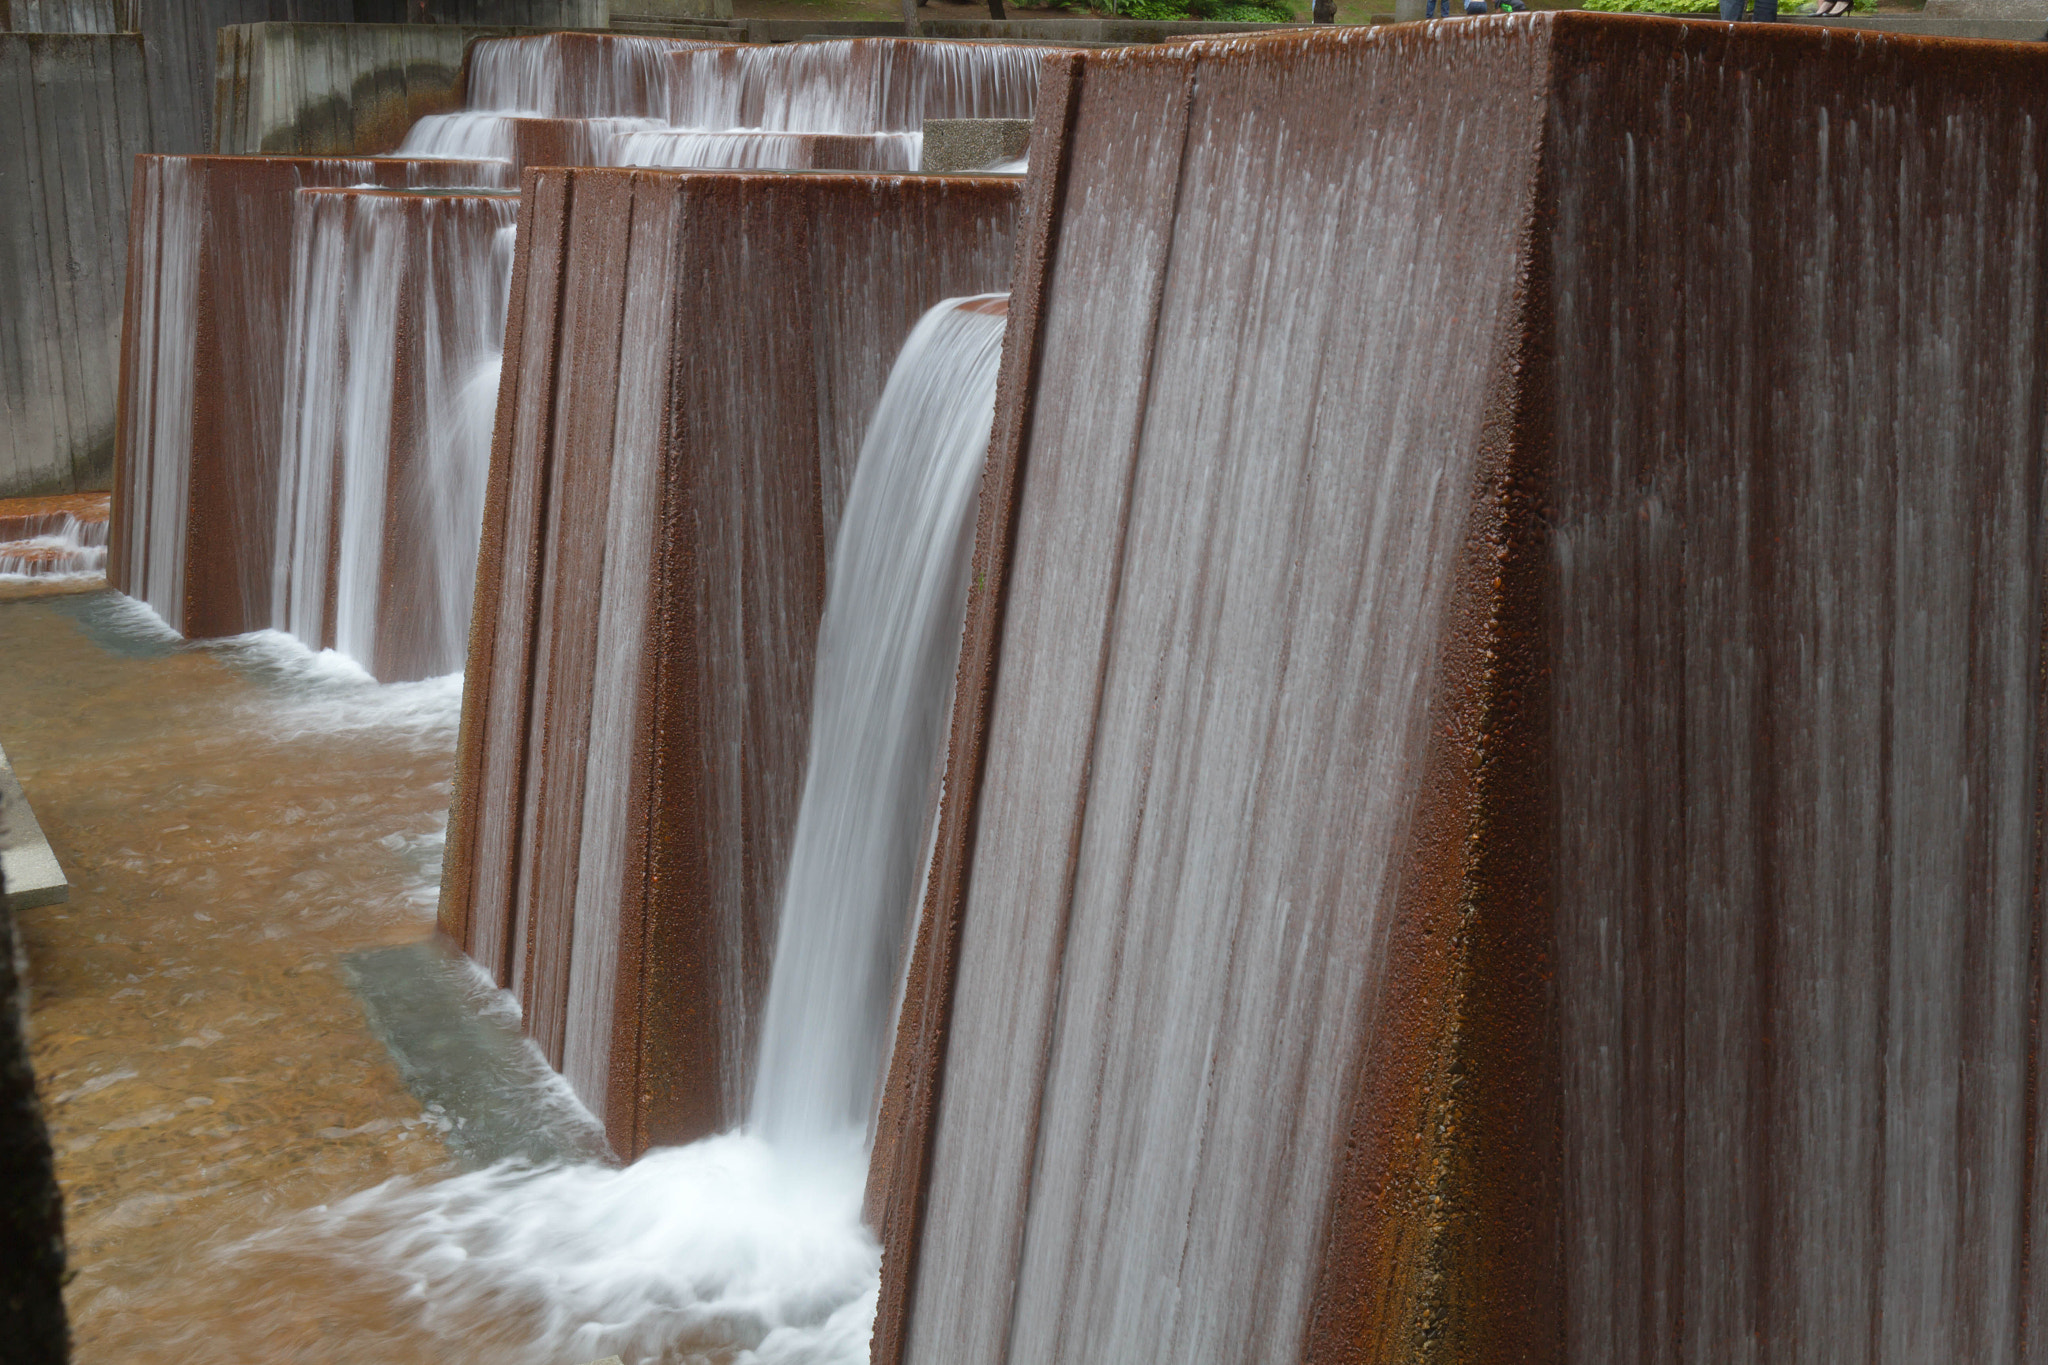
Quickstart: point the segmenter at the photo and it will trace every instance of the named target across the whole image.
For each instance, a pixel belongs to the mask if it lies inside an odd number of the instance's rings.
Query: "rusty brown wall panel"
[[[738,1120],[805,756],[812,658],[828,560],[826,487],[841,491],[895,347],[924,309],[946,296],[1000,289],[1010,270],[1016,182],[899,180],[860,176],[712,175],[591,169],[530,171],[520,267],[524,299],[511,326],[495,468],[492,519],[505,518],[499,549],[487,553],[478,601],[494,603],[485,672],[473,672],[468,695],[489,711],[465,724],[443,925],[485,962],[509,960],[512,980],[567,985],[559,1006],[528,987],[528,1021],[626,1153],[719,1130]],[[659,428],[620,437],[613,450],[654,452],[645,474],[615,473],[608,496],[653,499],[573,513],[563,464],[592,466],[591,488],[613,468],[604,450],[569,457],[577,422],[627,422],[651,403]],[[613,250],[630,250],[635,287],[667,289],[665,312],[629,299],[601,315],[574,316],[573,298],[596,287]],[[641,672],[622,673],[614,650],[586,648],[601,635],[642,653]],[[607,615],[618,601],[643,601],[644,622],[628,626]],[[581,754],[562,760],[563,734],[613,718],[583,733]],[[555,595],[532,607],[535,576]],[[603,368],[571,356],[609,352]]]
[[[605,539],[615,406],[601,401],[563,403],[556,408],[551,515],[543,552],[539,621],[543,646],[536,669],[534,699],[545,715],[529,762],[535,765],[528,832],[522,843],[526,967],[521,1002],[528,1032],[559,1067],[568,1006],[570,932],[578,865],[597,620],[596,601],[604,583]],[[573,392],[602,396],[616,391],[628,281],[627,264],[633,202],[630,181],[622,177],[580,185],[567,250],[580,267],[566,275],[558,337],[567,354],[563,384]]]
[[[1560,71],[1547,119],[1554,167],[1550,345],[1558,361],[1551,526],[1558,901],[1569,1351],[1587,1361],[1724,1358],[1766,1342],[1772,1359],[2017,1359],[2042,1349],[2044,1288],[2026,1234],[2041,1197],[2030,1096],[2038,1094],[2044,394],[2036,357],[2044,344],[2044,147],[2005,111],[2043,76],[2043,55],[2029,46],[1927,41],[1844,45],[1798,33],[1574,24],[1560,28]],[[1744,120],[1801,117],[1815,136],[1701,162],[1682,145],[1686,112],[1709,98]],[[2007,242],[1995,276],[1962,267],[1973,242]],[[1674,250],[1677,222],[1715,224],[1702,252]],[[1632,156],[1593,101],[1640,129]]]
[[[560,353],[557,343],[571,191],[570,178],[528,173],[522,205],[483,535],[440,912],[442,928],[507,988],[514,982],[513,906],[525,784],[526,731],[532,719],[531,665],[552,459],[550,442]]]
[[[1033,157],[1058,218],[1018,290],[1047,299],[1023,382],[1005,385],[998,422],[1019,428],[1014,517],[984,521],[980,556],[1002,598],[972,605],[942,836],[869,1200],[886,1246],[876,1359],[2037,1360],[2044,1356],[2037,1169],[2043,667],[2043,143],[2007,111],[2048,64],[2039,50],[1573,15],[1393,32],[1265,39],[1078,60],[1072,122],[1041,121]],[[1158,325],[1144,345],[1067,340],[1113,316],[1101,284],[1129,285],[1148,249],[1169,253]],[[1161,71],[1195,80],[1186,150],[1155,170],[1142,132],[1166,122]],[[1174,194],[1172,237],[1101,233],[1091,195],[1134,206]],[[1427,130],[1466,106],[1463,82],[1512,115],[1477,144]],[[1087,482],[1116,474],[1139,451],[1114,535],[1087,531]],[[1705,112],[1753,128],[1799,121],[1812,137],[1719,142],[1701,134]],[[1386,515],[1329,515],[1375,481],[1398,494]],[[1388,335],[1389,350],[1332,328],[1329,298]],[[1113,559],[1108,612],[1084,582],[1089,554]],[[931,1115],[929,1176],[896,1168]],[[1255,975],[1286,944],[1310,974]],[[1303,690],[1366,631],[1374,650]],[[1401,555],[1385,539],[1435,518],[1438,529]],[[1965,262],[1989,241],[2012,244],[1988,275]],[[1244,605],[1295,572],[1263,620]],[[1311,428],[1274,403],[1300,384]],[[1086,385],[1063,377],[1068,352],[1093,361]],[[1084,743],[1083,777],[1049,759]],[[1315,498],[1261,472],[1276,458]],[[1363,820],[1375,786],[1399,809]]]

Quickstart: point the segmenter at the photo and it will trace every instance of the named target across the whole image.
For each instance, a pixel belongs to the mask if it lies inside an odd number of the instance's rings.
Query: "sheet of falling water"
[[[336,1279],[332,1263],[297,1266],[277,1256],[227,1272],[208,1253],[297,1211],[398,1176],[452,1171],[440,1119],[409,1096],[343,980],[340,957],[358,949],[421,939],[431,927],[459,698],[454,679],[379,688],[349,668],[261,635],[206,648],[180,648],[147,611],[110,592],[36,594],[15,582],[0,603],[0,733],[72,886],[70,903],[22,913],[32,984],[33,1057],[58,1157],[74,1277],[67,1292],[80,1363],[202,1360],[243,1347],[241,1359],[348,1358],[343,1343],[388,1309]],[[258,1294],[266,1305],[260,1346],[244,1311]],[[398,1363],[387,1338],[376,1358]]]

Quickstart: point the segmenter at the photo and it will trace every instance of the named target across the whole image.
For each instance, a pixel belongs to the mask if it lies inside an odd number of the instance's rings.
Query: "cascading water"
[[[107,557],[108,527],[105,496],[85,495],[44,500],[94,505],[75,507],[57,507],[25,515],[10,515],[0,509],[0,583],[12,579],[73,579],[96,578],[103,573]]]
[[[990,435],[1005,313],[1001,295],[948,300],[928,312],[906,341],[869,427],[841,523],[819,654],[810,759],[774,971],[753,1119],[747,1131],[651,1152],[628,1168],[501,1166],[433,1184],[396,1181],[311,1213],[223,1253],[223,1280],[254,1283],[328,1265],[386,1303],[391,1341],[459,1343],[465,1357],[534,1365],[619,1355],[631,1365],[681,1359],[850,1365],[867,1359],[880,1253],[860,1218],[871,1119],[933,815],[941,749],[964,609],[974,499]],[[237,1323],[277,1359],[328,1359],[331,1341],[290,1338],[290,1306],[266,1304],[256,1288]],[[374,1354],[375,1334],[358,1333],[355,1348]]]
[[[999,295],[946,302],[926,315],[908,339],[864,441],[841,524],[820,637],[809,755],[767,1000],[750,1126],[778,1145],[862,1140],[874,1109],[909,922],[918,894],[965,597],[972,505],[993,419],[995,373],[1006,317]]]
[[[538,155],[548,164],[605,164],[702,169],[743,168],[916,170],[925,117],[1028,118],[1035,98],[1038,52],[1004,45],[861,40],[760,47],[616,40],[597,48],[560,34],[549,38],[485,40],[475,47],[466,109],[423,118],[410,130],[397,156],[499,160],[516,166]]]
[[[330,645],[386,679],[450,673],[462,666],[510,267],[516,200],[476,195],[308,191],[299,195],[294,246],[294,303],[273,582],[273,624],[312,646]],[[416,356],[401,366],[401,349]]]

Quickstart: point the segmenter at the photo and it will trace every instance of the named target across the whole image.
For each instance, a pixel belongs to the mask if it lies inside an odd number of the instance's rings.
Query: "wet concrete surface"
[[[453,1171],[445,1118],[413,1097],[369,1026],[343,966],[347,955],[421,941],[431,930],[458,700],[453,680],[380,688],[274,637],[183,648],[141,609],[109,592],[32,595],[17,583],[0,607],[0,734],[73,885],[70,903],[26,911],[19,920],[31,970],[32,1058],[55,1145],[74,1275],[67,1292],[80,1362],[212,1359],[196,1342],[256,1344],[240,1323],[252,1292],[266,1296],[265,1350],[242,1359],[348,1358],[347,1350],[302,1354],[277,1337],[281,1304],[309,1347],[377,1307],[356,1303],[326,1269],[226,1275],[208,1253],[285,1216],[396,1177]]]

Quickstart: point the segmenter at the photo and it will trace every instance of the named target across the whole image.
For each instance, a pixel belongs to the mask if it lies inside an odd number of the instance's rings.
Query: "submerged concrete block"
[[[485,181],[501,173],[495,164],[327,158],[141,157],[135,167],[135,208],[129,237],[129,295],[121,354],[121,420],[108,566],[109,584],[149,603],[165,621],[192,639],[230,635],[273,625],[272,581],[289,353],[296,193],[309,186],[371,183],[395,187]]]
[[[527,173],[441,904],[442,930],[520,996],[528,1031],[594,1111],[623,1155],[728,1129],[744,1112],[757,1023],[805,763],[814,650],[831,546],[855,457],[901,338],[941,298],[1000,289],[1010,271],[1018,185],[1012,181],[547,169]]]
[[[2048,143],[2010,111],[2048,78],[2048,50],[1564,13],[1062,59],[1045,78],[966,637],[938,847],[876,1148],[869,1205],[885,1246],[875,1361],[1568,1361],[2031,1358],[2042,1350],[2048,1189],[2039,1178],[2043,707],[2046,274],[2029,249],[2048,208]],[[1696,120],[1711,107],[1721,127],[1802,127],[1800,138],[1718,142]],[[1481,139],[1461,134],[1476,106],[1501,114]]]
[[[137,35],[0,33],[0,498],[105,488],[112,472],[116,409],[116,364],[123,286],[119,243],[128,212],[130,161],[152,141],[141,38]]]
[[[68,882],[44,835],[3,749],[0,749],[0,896],[10,912],[68,901]]]

